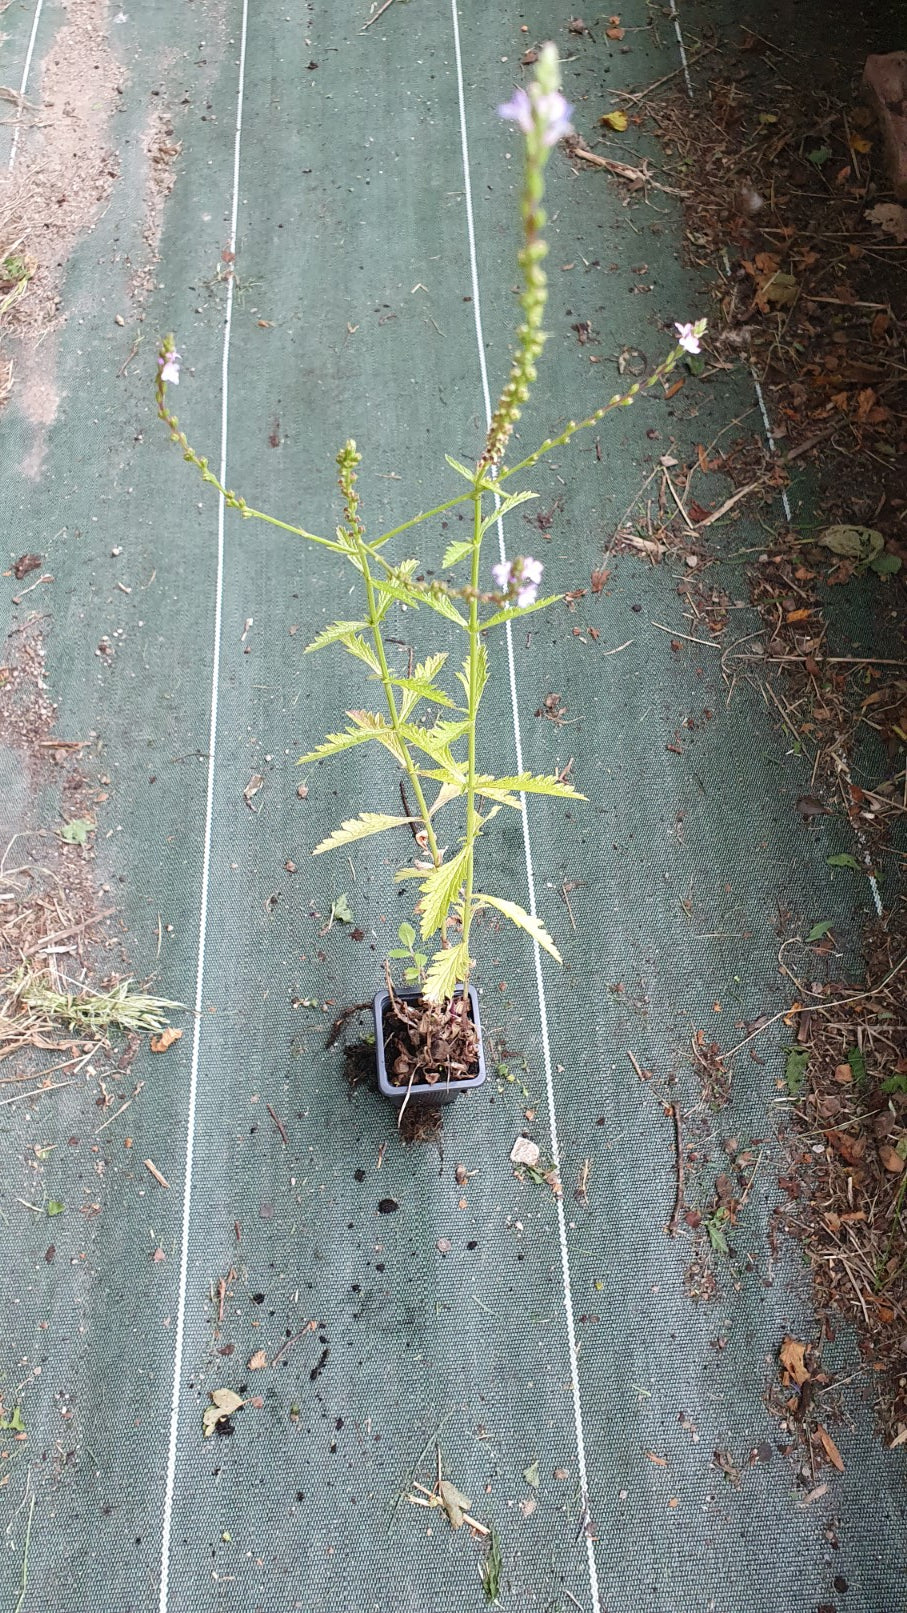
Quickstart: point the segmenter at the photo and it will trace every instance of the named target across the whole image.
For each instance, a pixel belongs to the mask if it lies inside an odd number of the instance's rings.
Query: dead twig
[[[684,1207],[684,1168],[680,1110],[678,1103],[673,1103],[667,1106],[673,1122],[675,1149],[676,1185],[674,1205],[667,1227],[668,1236],[676,1236],[680,1217]]]

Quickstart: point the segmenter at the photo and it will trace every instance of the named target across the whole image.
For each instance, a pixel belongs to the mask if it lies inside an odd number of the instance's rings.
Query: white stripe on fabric
[[[164,1499],[159,1606],[160,1613],[167,1613],[170,1551],[179,1427],[179,1409],[182,1390],[186,1300],[187,1294],[196,1107],[201,1040],[207,922],[213,828],[213,806],[217,732],[224,565],[225,504],[222,496],[218,498],[217,553],[210,704],[207,783],[199,920],[194,1025],[187,1118],[183,1214],[168,1454]],[[249,0],[243,0],[234,143],[232,202],[229,244],[231,253],[236,250],[245,71]],[[222,394],[219,475],[221,483],[226,486],[229,392],[229,361],[235,280],[230,275],[227,286],[221,369]]]

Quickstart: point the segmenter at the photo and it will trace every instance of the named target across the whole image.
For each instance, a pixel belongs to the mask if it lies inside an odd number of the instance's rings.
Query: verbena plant
[[[480,767],[477,742],[479,712],[489,673],[486,638],[521,617],[556,604],[563,595],[538,596],[543,566],[528,554],[494,564],[486,581],[483,540],[500,519],[536,495],[529,490],[510,491],[511,480],[551,452],[666,378],[684,351],[697,353],[706,322],[676,326],[678,343],[645,382],[639,381],[511,465],[506,462],[512,434],[537,377],[536,365],[545,341],[542,322],[546,302],[544,176],[551,149],[570,129],[571,108],[561,94],[558,53],[550,43],[540,53],[534,81],[497,110],[502,118],[515,122],[525,137],[525,165],[521,199],[522,243],[519,252],[522,312],[510,371],[476,465],[469,467],[446,455],[447,464],[468,484],[465,491],[373,538],[366,535],[356,477],[361,457],[352,439],[336,455],[345,518],[329,539],[256,510],[222,484],[190,444],[166,401],[166,385],[179,380],[179,355],[170,336],[159,350],[157,382],[158,411],[187,459],[241,516],[262,520],[331,551],[353,567],[361,583],[363,604],[357,618],[334,621],[317,635],[306,654],[338,646],[364,665],[382,688],[387,712],[356,708],[346,711],[347,724],[299,760],[308,764],[369,742],[384,746],[403,773],[405,815],[365,811],[344,822],[313,849],[316,855],[385,831],[403,828],[414,831],[421,854],[396,877],[417,882],[421,951],[412,925],[401,926],[403,946],[390,956],[407,959],[406,978],[421,981],[427,1001],[442,1004],[467,985],[472,969],[472,925],[482,908],[492,908],[522,928],[559,962],[559,950],[539,920],[512,900],[476,888],[476,846],[487,825],[502,808],[523,812],[527,793],[583,799],[572,785],[558,776],[495,776]],[[453,692],[441,684],[449,652],[430,653],[404,673],[392,662],[385,630],[394,603],[439,615],[466,651]],[[389,558],[389,545],[408,531],[463,504],[472,506],[472,535],[445,547],[440,570],[466,580],[425,582],[420,558]],[[456,849],[441,849],[436,823],[456,805],[461,810],[456,836],[446,827],[443,838]]]

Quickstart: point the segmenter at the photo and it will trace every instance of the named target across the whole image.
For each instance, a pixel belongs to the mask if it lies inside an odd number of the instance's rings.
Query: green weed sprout
[[[382,745],[402,772],[405,814],[364,811],[340,825],[313,849],[316,856],[385,831],[411,829],[420,849],[414,863],[398,871],[397,879],[417,882],[421,946],[435,946],[432,955],[415,947],[415,931],[400,929],[404,946],[389,955],[406,960],[405,979],[421,979],[426,1000],[443,1005],[467,984],[475,962],[471,954],[473,920],[484,907],[503,914],[560,962],[557,946],[537,917],[512,900],[475,887],[476,847],[488,825],[502,808],[522,812],[527,793],[583,799],[573,785],[557,776],[497,776],[480,769],[477,744],[478,716],[489,673],[486,637],[522,617],[557,603],[563,595],[538,596],[543,567],[533,556],[521,555],[490,567],[492,587],[486,586],[482,541],[503,516],[537,495],[527,490],[509,492],[509,480],[615,410],[631,405],[640,392],[666,380],[683,352],[697,353],[706,322],[677,325],[677,344],[646,380],[637,382],[512,465],[504,463],[515,426],[537,378],[537,364],[545,339],[542,323],[546,304],[544,174],[552,148],[569,129],[572,110],[561,93],[558,51],[549,43],[540,52],[534,81],[497,110],[501,117],[517,124],[526,140],[521,204],[522,242],[519,252],[522,318],[517,330],[510,372],[491,420],[483,450],[473,468],[445,455],[448,466],[468,484],[465,491],[375,537],[367,536],[356,480],[361,457],[354,440],[347,441],[336,458],[344,518],[332,538],[319,536],[253,508],[220,481],[192,447],[167,403],[167,385],[178,383],[180,358],[171,335],[160,346],[156,383],[158,412],[183,454],[232,509],[335,552],[356,571],[363,591],[360,615],[324,627],[307,649],[308,654],[338,646],[364,665],[383,691],[386,712],[351,707],[346,725],[299,759],[310,764],[368,742]],[[394,603],[439,615],[466,650],[452,693],[440,682],[450,652],[430,653],[404,674],[391,661],[384,624]],[[426,571],[418,557],[388,558],[388,546],[402,534],[466,502],[472,506],[472,536],[446,546],[440,569],[466,577],[459,583],[420,580]],[[461,814],[456,833],[445,827],[443,838],[454,850],[442,849],[435,823],[456,803]]]

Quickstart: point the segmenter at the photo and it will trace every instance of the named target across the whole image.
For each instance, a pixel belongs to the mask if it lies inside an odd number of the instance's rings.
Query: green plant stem
[[[287,532],[342,554],[350,553],[342,544],[311,533],[304,529],[287,523],[249,506],[244,499],[225,487],[211,470],[206,459],[198,455],[179,426],[178,417],[167,409],[165,398],[165,383],[157,378],[158,415],[170,429],[171,440],[179,443],[183,450],[184,458],[201,472],[203,481],[215,487],[228,507],[238,510],[243,517],[260,520]]]
[[[478,608],[482,530],[482,490],[477,484],[473,494],[474,509],[469,622],[468,702],[469,716],[465,834],[468,851],[462,924],[463,945],[468,949],[472,912],[472,900],[474,880],[474,850],[476,835],[475,809],[476,743],[479,659],[481,641]]]
[[[419,514],[381,535],[373,541],[370,547],[371,552],[375,554],[388,541],[409,529],[427,520],[446,512],[462,503],[472,500],[474,496],[474,490],[457,496],[428,511]]]
[[[368,564],[370,549],[354,526],[351,530],[362,571],[368,606],[368,623],[379,664],[381,681],[384,689],[392,726],[403,756],[405,768],[417,800],[433,861],[437,867],[442,861],[419,774],[402,731],[402,727],[380,627],[380,617],[373,579]]]
[[[577,433],[598,423],[612,410],[631,405],[639,393],[650,388],[663,379],[672,371],[683,351],[679,344],[645,381],[634,383],[626,393],[614,396],[591,415],[579,422],[571,420],[561,434],[554,438],[548,438],[531,454],[516,464],[499,470],[497,480],[501,483],[518,472],[531,467],[542,457],[554,449],[564,445]]]

